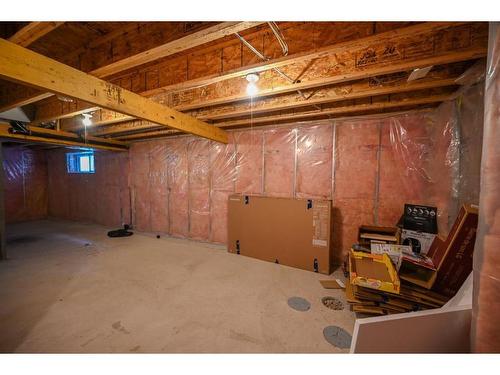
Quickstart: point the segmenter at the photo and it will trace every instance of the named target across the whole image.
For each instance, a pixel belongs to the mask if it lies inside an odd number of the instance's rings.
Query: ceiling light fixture
[[[83,118],[82,122],[85,127],[92,125],[92,120],[91,122],[92,114],[88,114],[84,113],[83,115],[82,113]]]
[[[246,80],[248,81],[247,88],[246,90],[248,95],[252,97],[256,95],[258,91],[258,89],[256,83],[259,79],[259,75],[256,73],[251,73],[247,75],[246,76]]]

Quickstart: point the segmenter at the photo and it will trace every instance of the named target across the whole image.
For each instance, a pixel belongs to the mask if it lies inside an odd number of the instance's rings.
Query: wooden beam
[[[424,79],[420,81],[414,81],[408,82],[404,79],[402,83],[395,85],[371,85],[370,81],[360,81],[350,84],[318,89],[314,89],[303,92],[306,96],[305,100],[300,94],[289,94],[284,97],[276,97],[276,99],[281,99],[281,103],[277,100],[269,100],[270,104],[261,106],[253,105],[234,105],[221,110],[221,108],[215,107],[213,109],[203,110],[198,113],[192,113],[198,118],[204,120],[221,120],[239,116],[252,115],[285,110],[352,99],[356,99],[374,96],[408,92],[412,91],[450,86],[456,85],[456,77],[450,77],[439,79]],[[306,98],[311,95],[310,99]],[[275,104],[272,102],[279,102]]]
[[[93,70],[88,73],[100,78],[106,77],[137,66],[187,50],[232,34],[238,32],[263,24],[265,22],[251,22],[223,22],[162,45]],[[52,93],[40,92],[22,98],[23,105],[30,104],[49,97],[53,95]],[[0,106],[0,113],[1,111],[17,107],[22,99],[16,98],[11,102],[5,103]],[[55,120],[62,117],[56,115],[43,120],[50,121]],[[109,37],[105,36],[106,40]]]
[[[22,28],[9,38],[10,42],[17,44],[23,47],[27,47],[36,41],[60,26],[65,22],[31,22]]]
[[[97,77],[105,77],[169,56],[210,42],[242,31],[260,25],[265,22],[224,22],[199,31],[165,44],[124,59],[120,60],[108,65],[94,70],[89,73]]]
[[[293,54],[278,58],[215,74],[147,91],[142,93],[144,96],[150,96],[168,92],[175,92],[182,91],[196,87],[209,85],[235,78],[243,77],[251,73],[259,73],[277,68],[282,68],[289,65],[307,62],[313,60],[322,59],[331,56],[341,56],[354,50],[362,50],[388,43],[395,44],[408,38],[414,38],[420,35],[439,33],[447,29],[465,24],[457,22],[426,22],[419,24],[397,29],[373,35],[355,40],[348,41],[316,49]]]
[[[355,80],[368,78],[374,76],[389,74],[425,67],[432,65],[440,65],[476,59],[483,56],[486,52],[486,48],[476,48],[463,52],[456,52],[434,57],[412,60],[414,61],[395,62],[392,64],[357,70],[344,74],[334,75],[297,83],[287,83],[261,90],[253,98],[259,98],[282,94],[300,90],[304,90],[322,86],[336,84]],[[194,101],[189,104],[182,104],[173,106],[178,110],[184,111],[211,106],[220,105],[248,99],[248,94],[242,89],[239,93],[228,96],[217,97],[213,99],[209,99]],[[191,97],[191,95],[186,95],[186,97]]]
[[[11,128],[10,124],[4,123],[0,123],[0,138],[12,140],[40,143],[63,146],[68,146],[98,149],[113,151],[127,151],[127,144],[119,141],[88,136],[82,139],[77,134],[41,128],[36,128],[32,134],[28,135],[17,133],[12,133],[9,129]]]
[[[261,105],[258,103],[242,103],[221,108],[216,107],[204,109],[198,113],[191,114],[199,119],[221,120],[242,116],[255,115],[317,105],[337,102],[352,99],[357,99],[375,96],[409,92],[420,90],[437,88],[456,85],[456,77],[452,77],[437,79],[433,79],[425,78],[421,80],[408,82],[406,80],[407,75],[403,75],[399,84],[377,85],[368,80],[355,82],[351,84],[347,85],[334,86],[310,92],[306,91],[304,93],[305,97],[311,96],[311,99],[305,99],[301,96],[297,94],[291,94],[284,96],[270,98]],[[99,128],[93,127],[88,131],[95,136],[107,136],[135,130],[133,124],[128,123],[112,126],[107,126]],[[154,124],[139,124],[135,127],[138,131],[158,126]]]
[[[442,102],[448,100],[450,96],[448,95],[439,95],[422,98],[397,101],[382,102],[369,104],[361,104],[315,111],[298,113],[283,115],[278,115],[268,116],[250,119],[233,120],[217,123],[216,126],[223,128],[237,127],[249,125],[259,124],[282,121],[299,121],[322,116],[336,116],[368,111],[381,110],[411,106],[415,106]]]
[[[385,59],[389,62],[407,61],[462,50],[469,50],[480,43],[483,33],[488,32],[484,24],[445,22],[438,23],[430,22],[402,28],[351,41],[344,42],[313,50],[292,54],[288,56],[219,73],[146,91],[140,92],[144,96],[148,97],[168,93],[189,90],[194,87],[210,85],[225,81],[234,80],[221,87],[221,91],[229,91],[223,87],[236,87],[235,82],[241,81],[240,78],[251,72],[264,72],[277,67],[281,68],[296,65],[306,65],[314,61],[315,68],[320,62],[325,61],[323,70],[331,74],[342,75],[336,65],[340,66],[344,65],[349,66],[354,64],[361,54],[369,50],[373,50],[380,55],[379,60]],[[446,42],[444,38],[449,38],[449,34],[462,38],[468,38],[471,42],[469,49]],[[385,56],[380,49],[387,46],[396,48],[396,54]],[[359,66],[360,70],[380,65]],[[481,53],[484,57],[486,51],[486,44],[485,42]],[[170,107],[186,104],[171,102]],[[194,94],[194,98],[203,96]],[[200,100],[197,109],[202,105]],[[187,107],[184,109],[193,109],[194,107]]]
[[[292,122],[304,120],[309,120],[322,117],[333,118],[339,117],[354,116],[367,112],[416,107],[424,105],[436,104],[448,100],[450,95],[435,95],[435,96],[413,99],[395,101],[379,102],[368,104],[348,105],[330,109],[276,116],[268,116],[250,120],[250,119],[235,120],[217,123],[215,126],[223,128],[232,128],[266,124],[280,122]],[[151,132],[144,132],[116,137],[116,139],[130,141],[150,137],[179,135],[180,133],[173,130],[159,130]]]
[[[84,73],[78,70],[4,40],[0,38],[0,76],[6,79],[26,84],[85,101],[100,107],[109,109],[176,129],[185,132],[220,142],[227,143],[227,134],[223,131],[177,111],[119,87]]]

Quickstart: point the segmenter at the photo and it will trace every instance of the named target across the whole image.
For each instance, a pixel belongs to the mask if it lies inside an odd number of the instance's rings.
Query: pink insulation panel
[[[264,192],[266,196],[285,197],[290,197],[294,195],[294,179],[296,135],[296,129],[278,128],[280,129],[272,129],[264,131]]]
[[[189,190],[189,237],[194,239],[203,240],[208,240],[210,232],[210,142],[203,139],[191,139],[188,144],[188,168],[189,174],[188,178]]]
[[[332,186],[333,126],[328,124],[309,127],[298,127],[297,132],[296,165],[296,186],[295,188],[296,196],[302,198],[308,198],[329,199],[331,196]]]
[[[49,211],[51,215],[77,220],[90,220],[109,225],[131,220],[137,230],[225,244],[227,238],[227,202],[230,194],[237,193],[284,197],[333,199],[333,243],[336,263],[340,263],[352,244],[356,242],[358,227],[364,224],[395,225],[402,213],[404,203],[437,205],[441,215],[439,225],[445,231],[454,192],[453,175],[457,156],[453,132],[456,126],[449,105],[432,112],[403,114],[393,117],[353,119],[305,124],[230,131],[228,145],[189,136],[133,143],[128,154],[96,153],[96,175],[68,175],[65,170],[64,151],[49,152]]]
[[[66,161],[66,153],[75,150],[60,149],[47,151],[48,169],[48,213],[50,217],[87,222],[93,222],[111,227],[121,226],[126,223],[130,223],[130,196],[128,184],[129,158],[127,153],[94,152],[95,164],[95,174],[71,174],[67,172]]]
[[[5,217],[6,223],[10,223],[22,221],[42,219],[47,217],[48,205],[47,178],[47,159],[44,151],[28,149],[22,146],[2,146],[3,160],[5,207]]]

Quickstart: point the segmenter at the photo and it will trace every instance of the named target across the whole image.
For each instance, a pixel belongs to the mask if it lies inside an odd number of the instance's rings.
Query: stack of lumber
[[[400,294],[395,294],[382,291],[354,285],[348,282],[346,286],[346,297],[347,301],[351,306],[353,311],[363,313],[377,315],[383,315],[416,311],[441,307],[447,302],[447,298],[428,290],[409,284],[402,284]]]

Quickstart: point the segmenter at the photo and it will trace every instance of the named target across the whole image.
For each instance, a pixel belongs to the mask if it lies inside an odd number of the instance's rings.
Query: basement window
[[[66,153],[67,159],[67,169],[68,173],[95,173],[94,156],[93,152],[79,152],[75,153]]]

